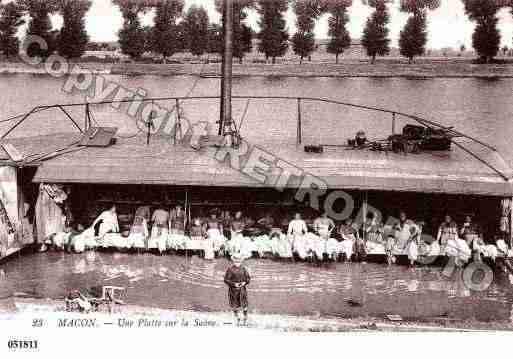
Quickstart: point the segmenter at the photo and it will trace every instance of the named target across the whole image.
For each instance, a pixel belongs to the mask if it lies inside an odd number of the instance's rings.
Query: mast
[[[218,135],[222,135],[222,136],[230,134],[232,118],[232,105],[231,101],[232,97],[232,74],[233,52],[233,0],[223,0],[223,30],[224,38],[222,62],[221,85],[221,102],[219,128]]]

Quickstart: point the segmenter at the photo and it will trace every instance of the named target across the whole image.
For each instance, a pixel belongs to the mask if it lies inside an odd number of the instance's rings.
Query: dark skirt
[[[229,287],[228,293],[229,303],[230,307],[235,310],[236,309],[244,309],[248,308],[248,304],[247,293],[246,287],[238,288],[233,287]]]

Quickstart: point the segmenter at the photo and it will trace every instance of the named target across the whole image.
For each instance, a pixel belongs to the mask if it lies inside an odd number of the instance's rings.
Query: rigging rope
[[[91,109],[91,106],[89,106],[89,115],[91,120],[92,118],[93,123],[97,126],[99,126],[99,124],[96,120],[93,112]]]

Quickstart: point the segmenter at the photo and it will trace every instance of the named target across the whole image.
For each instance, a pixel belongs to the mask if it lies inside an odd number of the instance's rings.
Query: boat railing
[[[390,115],[392,133],[394,134],[396,130],[396,123],[399,116],[415,121],[419,125],[430,128],[443,130],[451,139],[452,143],[491,169],[505,180],[510,180],[510,174],[497,168],[477,153],[460,143],[454,140],[454,138],[465,138],[496,153],[500,156],[499,152],[495,147],[480,140],[474,137],[463,133],[451,127],[419,116],[406,113],[399,111],[341,101],[328,98],[318,97],[276,96],[261,96],[233,95],[232,99],[261,100],[280,100],[295,101],[297,104],[297,118],[296,141],[298,145],[302,144],[303,121],[302,110],[304,102],[315,102],[324,103],[383,113]],[[16,121],[0,138],[0,140],[4,140],[20,125],[27,120],[30,116],[43,111],[54,109],[58,109],[65,115],[67,119],[73,123],[77,130],[83,133],[90,119],[91,114],[90,110],[92,106],[97,106],[111,104],[133,103],[135,99],[121,99],[119,100],[106,100],[102,101],[46,105],[40,105],[33,108],[29,112],[5,119],[0,121],[0,124]],[[170,101],[175,102],[175,107],[179,107],[181,102],[197,100],[219,100],[219,96],[173,96],[171,97],[158,97],[137,99],[137,102],[143,103],[152,102],[163,102]],[[79,107],[84,106],[85,119],[86,123],[83,128],[79,125],[79,121],[74,118],[67,109],[73,107]]]

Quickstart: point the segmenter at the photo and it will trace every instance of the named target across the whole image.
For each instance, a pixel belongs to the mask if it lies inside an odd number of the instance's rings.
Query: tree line
[[[46,49],[42,49],[37,45],[30,46],[26,51],[29,56],[47,57],[56,51],[66,58],[78,57],[82,55],[89,40],[85,27],[85,16],[91,5],[91,1],[87,0],[18,0],[5,4],[0,4],[0,49],[6,57],[18,56],[20,43],[17,34],[19,26],[25,24],[25,14],[29,18],[28,22],[27,35],[37,35],[44,39],[48,45]],[[53,31],[50,16],[59,12],[63,18],[63,27],[58,31]]]
[[[327,52],[334,55],[336,61],[351,45],[351,38],[346,27],[349,20],[348,10],[354,0],[236,0],[234,6],[234,55],[241,63],[246,53],[252,51],[252,38],[259,39],[258,50],[274,63],[277,58],[284,56],[290,46],[301,62],[316,50],[314,31],[315,23],[323,14],[328,14],[328,35]],[[202,7],[192,6],[184,13],[184,0],[112,0],[122,13],[123,24],[118,34],[121,51],[136,60],[149,51],[161,55],[164,61],[177,52],[188,51],[197,57],[207,53],[221,53],[223,45],[221,25],[210,22],[207,11]],[[66,58],[82,57],[89,40],[85,27],[85,17],[91,6],[91,0],[17,0],[5,4],[0,4],[0,50],[6,57],[17,56],[19,49],[18,28],[28,19],[27,34],[40,36],[48,43],[48,49],[41,49],[35,45],[26,50],[30,56],[46,57],[56,51]],[[513,13],[513,0],[462,0],[468,18],[476,24],[472,39],[473,46],[482,62],[490,63],[499,51],[501,37],[498,27],[498,11],[507,7]],[[412,62],[414,58],[425,54],[428,37],[427,20],[430,12],[438,8],[441,0],[399,0],[400,11],[410,15],[398,38],[400,54]],[[390,52],[389,26],[390,18],[390,7],[394,5],[394,0],[358,0],[372,8],[373,12],[366,21],[361,43],[373,64],[377,56],[387,56]],[[244,21],[250,9],[258,11],[260,32],[256,34]],[[296,15],[296,32],[290,37],[286,24],[285,15],[290,6]],[[61,14],[64,24],[60,30],[53,32],[50,17],[54,14]],[[153,26],[142,26],[140,16],[152,10],[155,14]],[[216,10],[223,14],[223,0],[215,0]]]

